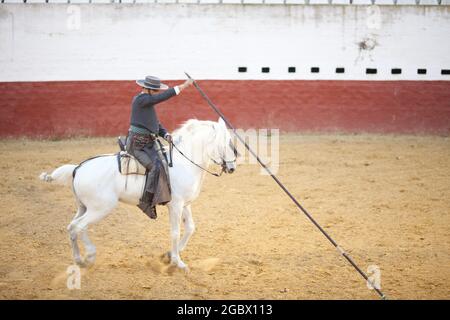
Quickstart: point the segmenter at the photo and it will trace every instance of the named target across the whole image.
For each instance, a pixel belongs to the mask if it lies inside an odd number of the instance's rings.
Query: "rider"
[[[126,148],[128,153],[132,154],[147,170],[146,184],[143,195],[138,206],[142,210],[151,218],[155,219],[157,215],[155,206],[159,204],[165,204],[171,200],[171,193],[167,162],[162,149],[162,144],[158,141],[158,136],[163,137],[166,141],[171,142],[172,138],[166,129],[159,122],[154,106],[158,103],[162,102],[178,94],[194,82],[190,79],[186,80],[183,84],[170,88],[161,82],[159,78],[152,76],[148,76],[143,80],[137,80],[136,83],[142,87],[142,91],[133,98],[131,111],[130,124]]]

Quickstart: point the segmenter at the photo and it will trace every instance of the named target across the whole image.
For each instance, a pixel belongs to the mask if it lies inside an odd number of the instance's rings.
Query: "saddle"
[[[125,148],[126,144],[126,137],[118,137],[118,143],[121,151],[117,155],[119,171],[122,175],[146,175],[146,168],[134,157],[130,154],[126,152]]]
[[[117,156],[118,157],[119,171],[122,175],[133,175],[131,174],[140,175],[145,175],[146,173],[146,168],[140,164],[140,162],[134,157],[125,151],[120,151]]]

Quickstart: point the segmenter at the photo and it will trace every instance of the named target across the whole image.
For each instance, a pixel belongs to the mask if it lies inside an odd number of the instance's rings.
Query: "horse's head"
[[[228,130],[225,123],[222,118],[219,118],[218,122],[214,123],[215,137],[214,141],[215,141],[213,149],[210,155],[212,160],[217,164],[221,165],[224,172],[232,174],[236,169],[236,161],[239,154],[233,143],[233,141],[229,131]]]

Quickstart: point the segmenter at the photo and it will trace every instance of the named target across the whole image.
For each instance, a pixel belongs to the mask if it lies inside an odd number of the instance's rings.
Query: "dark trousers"
[[[153,141],[144,137],[142,135],[131,132],[128,135],[126,151],[132,155],[148,170],[145,188],[145,191],[141,199],[142,205],[140,203],[140,208],[144,210],[145,206],[153,207],[157,205],[163,205],[167,203],[171,200],[171,191],[169,175],[167,162],[163,152],[162,145],[157,138]]]

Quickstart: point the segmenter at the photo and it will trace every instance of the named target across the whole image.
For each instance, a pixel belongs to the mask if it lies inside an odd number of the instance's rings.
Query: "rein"
[[[190,162],[202,170],[214,176],[219,177],[221,176],[224,171],[224,169],[223,165],[221,166],[222,168],[221,172],[218,174],[210,171],[196,163],[189,158],[172,142],[170,144],[171,147],[170,148],[174,147],[180,154]],[[170,163],[172,164],[172,154],[171,157]],[[218,164],[217,163],[217,162],[212,159],[214,163]]]

